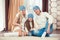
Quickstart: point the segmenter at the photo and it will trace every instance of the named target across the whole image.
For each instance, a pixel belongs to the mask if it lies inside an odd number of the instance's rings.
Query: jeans
[[[48,22],[47,20],[45,27],[46,28],[39,29],[35,32],[34,30],[30,31],[28,35],[30,36],[34,36],[41,37],[43,33],[47,31],[48,26]],[[53,24],[51,24],[50,28],[50,32],[54,31],[53,30]],[[46,33],[46,35],[44,36],[49,37],[50,34]]]

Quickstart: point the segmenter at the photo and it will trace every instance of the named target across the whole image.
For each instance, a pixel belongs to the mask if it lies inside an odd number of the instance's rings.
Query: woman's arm
[[[17,15],[16,13],[16,16],[14,20],[13,21],[13,25],[19,26],[20,24],[17,23],[17,22],[19,18],[19,14],[20,16],[19,12]]]
[[[16,16],[13,22],[13,25],[19,26],[20,24],[17,23],[18,19]]]

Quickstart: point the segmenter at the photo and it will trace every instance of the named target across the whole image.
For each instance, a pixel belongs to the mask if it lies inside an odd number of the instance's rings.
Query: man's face
[[[26,14],[26,10],[22,10],[22,14],[25,15]]]
[[[31,22],[33,19],[32,18],[28,18],[29,21]]]
[[[38,16],[40,14],[40,10],[38,9],[34,10],[34,11]]]

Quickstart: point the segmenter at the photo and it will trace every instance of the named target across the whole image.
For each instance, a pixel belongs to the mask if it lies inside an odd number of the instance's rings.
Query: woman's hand
[[[22,30],[22,27],[19,23],[19,26]]]
[[[34,28],[33,28],[29,30],[34,30]]]
[[[29,34],[26,32],[22,32],[22,36],[23,35],[25,36]]]

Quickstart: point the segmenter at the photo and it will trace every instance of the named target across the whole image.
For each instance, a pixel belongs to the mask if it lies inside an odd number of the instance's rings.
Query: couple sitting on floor
[[[32,36],[36,36],[41,37],[42,36],[49,37],[50,34],[53,30],[53,17],[46,12],[41,12],[40,8],[38,6],[34,6],[33,8],[33,12],[34,11],[36,15],[35,14],[35,19],[34,16],[32,13],[28,13],[28,16],[26,16],[27,12],[26,14],[26,8],[24,6],[20,6],[19,8],[20,12],[18,12],[13,22],[13,26],[14,25],[12,29],[13,32],[18,32],[19,36],[23,36],[21,35],[27,36],[25,35]]]

